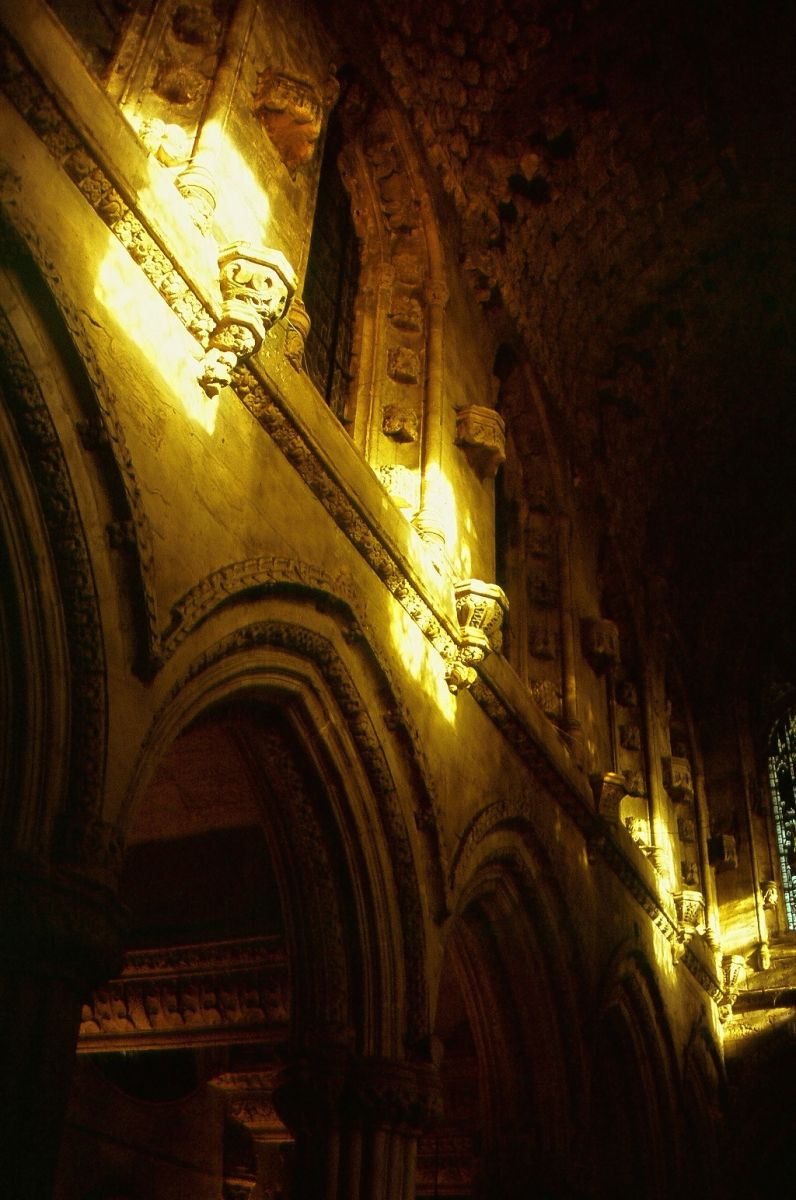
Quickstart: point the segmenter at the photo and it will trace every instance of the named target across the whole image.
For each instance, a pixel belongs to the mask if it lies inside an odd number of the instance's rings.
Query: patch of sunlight
[[[452,548],[456,546],[458,537],[457,508],[455,492],[450,482],[437,464],[429,464],[424,485],[425,498],[424,506],[433,516],[445,538],[446,545]]]
[[[440,655],[431,645],[410,615],[397,604],[393,608],[390,630],[391,637],[397,653],[408,672],[419,681],[430,699],[449,723],[453,724],[456,713],[456,697],[450,692],[445,679],[445,665]]]
[[[209,434],[214,433],[219,399],[208,397],[198,383],[200,349],[194,339],[174,315],[141,270],[113,238],[109,236],[109,247],[98,268],[94,290],[97,303],[106,311],[95,314],[108,334],[115,327],[122,338],[134,342],[145,356],[153,372],[161,378],[169,394],[179,399],[187,415]]]
[[[270,219],[270,204],[266,193],[219,123],[211,120],[202,129],[202,159],[208,163],[216,183],[216,207],[214,221],[221,245],[239,241],[247,241],[257,245],[269,245],[267,236]]]

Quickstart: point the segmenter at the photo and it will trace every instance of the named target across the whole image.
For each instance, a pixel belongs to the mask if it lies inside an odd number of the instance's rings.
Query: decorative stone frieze
[[[617,626],[613,621],[603,618],[585,619],[581,622],[581,630],[583,653],[596,673],[600,674],[610,667],[616,666],[620,660],[619,631]]]
[[[269,70],[259,73],[253,111],[267,132],[282,161],[294,178],[298,169],[311,161],[322,130],[325,115],[333,105],[339,93],[339,83],[331,75],[321,89],[308,80]]]
[[[214,396],[231,383],[231,374],[241,360],[248,357],[259,349],[267,332],[284,314],[296,288],[296,277],[292,267],[280,251],[238,242],[229,245],[219,254],[220,285],[223,303],[222,314],[211,335],[208,350],[203,361],[200,382],[208,395]]]
[[[456,421],[456,444],[464,449],[471,466],[481,478],[493,478],[499,467],[505,460],[505,423],[497,410],[484,406],[471,405],[458,409]]]
[[[501,629],[504,616],[508,610],[508,601],[500,586],[477,580],[468,580],[455,586],[457,616],[461,629],[458,652],[445,673],[450,690],[455,693],[462,687],[468,688],[475,680],[477,674],[475,669],[492,650],[499,650],[501,645]]]
[[[179,1044],[187,1036],[199,1041],[214,1042],[263,1040],[265,1024],[282,1030],[287,1024],[290,1004],[284,952],[274,940],[258,938],[233,942],[132,952],[126,956],[121,975],[96,989],[83,1007],[79,1048],[81,1052],[131,1048],[140,1049],[168,1044]]]
[[[662,759],[664,781],[667,791],[675,803],[691,803],[694,797],[691,768],[689,761],[683,757],[673,756]]]

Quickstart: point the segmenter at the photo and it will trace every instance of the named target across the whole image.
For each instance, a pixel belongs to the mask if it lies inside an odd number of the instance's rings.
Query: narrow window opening
[[[350,209],[350,199],[341,177],[337,164],[342,142],[340,125],[333,115],[329,125],[321,170],[317,203],[308,261],[303,298],[311,323],[305,346],[305,362],[308,375],[339,420],[346,420],[346,409],[352,376],[351,367],[355,306],[359,269],[357,240]]]
[[[769,773],[774,820],[782,873],[784,899],[788,929],[796,929],[796,708],[792,708],[775,726],[771,735],[769,749]]]

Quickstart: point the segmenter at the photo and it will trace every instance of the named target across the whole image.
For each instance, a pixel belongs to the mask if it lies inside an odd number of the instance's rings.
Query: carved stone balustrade
[[[296,290],[296,276],[292,267],[281,251],[237,242],[226,247],[219,255],[220,286],[222,298],[222,314],[210,337],[208,350],[203,361],[200,382],[207,394],[213,396],[230,383],[232,372],[240,361],[258,351],[267,332],[285,313]]]
[[[694,796],[691,768],[689,761],[683,757],[673,756],[662,760],[665,787],[675,803],[692,803]]]
[[[239,941],[128,952],[120,976],[95,989],[83,1006],[78,1052],[85,1053],[173,1046],[243,1042],[278,1042],[285,1036],[290,1006],[287,967],[283,946],[277,939],[253,938]]]
[[[584,619],[581,624],[582,644],[584,655],[598,675],[610,667],[618,665],[620,658],[619,629],[613,621],[603,618],[596,619]]]
[[[477,667],[490,652],[501,648],[501,630],[504,616],[508,610],[508,601],[500,586],[477,580],[468,580],[455,586],[457,615],[461,631],[458,651],[452,663],[447,668],[446,677],[450,690],[454,693],[463,687],[468,688],[475,680]]]
[[[505,460],[505,423],[497,411],[489,407],[472,405],[458,410],[456,421],[456,444],[464,449],[471,466],[481,478],[493,478],[499,467]]]

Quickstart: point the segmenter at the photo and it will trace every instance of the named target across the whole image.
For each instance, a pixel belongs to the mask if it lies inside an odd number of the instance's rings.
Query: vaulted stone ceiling
[[[470,0],[442,2],[376,0],[372,8],[344,2],[335,5],[337,35],[358,63],[368,54],[410,116],[432,176],[455,213],[459,256],[490,321],[510,316],[568,436],[575,466],[596,494],[608,531],[619,534],[631,564],[662,571],[711,679],[726,659],[764,659],[767,674],[793,674],[794,525],[790,492],[796,448],[792,395],[792,301],[793,157],[792,12],[786,3],[718,0]]]

